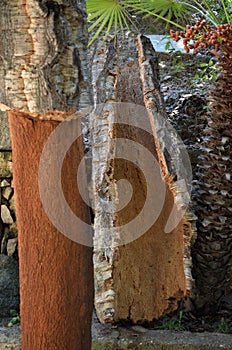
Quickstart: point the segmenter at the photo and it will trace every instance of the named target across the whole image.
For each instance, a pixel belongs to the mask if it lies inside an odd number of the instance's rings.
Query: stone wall
[[[14,187],[12,175],[12,157],[10,136],[7,113],[0,111],[0,319],[10,316],[10,309],[18,310],[19,306],[19,282],[17,256],[17,232],[16,221],[15,206]],[[1,340],[0,342],[0,349],[1,347]]]
[[[10,137],[8,124],[7,113],[3,112],[0,112],[0,179],[0,202],[1,206],[0,227],[0,253],[10,256],[14,256],[16,254],[17,246],[17,232],[16,221],[15,206],[14,187],[12,175],[12,157]]]

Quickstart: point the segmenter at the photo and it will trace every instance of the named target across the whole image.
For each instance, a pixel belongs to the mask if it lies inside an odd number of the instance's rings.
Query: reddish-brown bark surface
[[[12,110],[9,114],[13,149],[14,179],[16,202],[17,222],[19,234],[20,282],[22,342],[22,350],[84,350],[91,349],[91,322],[93,295],[92,248],[75,243],[59,232],[49,220],[43,208],[40,197],[38,183],[38,170],[41,153],[46,142],[51,133],[60,123],[56,120],[42,120],[25,113]],[[62,185],[65,197],[72,208],[73,212],[83,220],[89,223],[89,216],[88,207],[83,204],[76,185],[76,179],[77,165],[83,155],[82,143],[78,139],[71,147],[64,160],[62,171]]]

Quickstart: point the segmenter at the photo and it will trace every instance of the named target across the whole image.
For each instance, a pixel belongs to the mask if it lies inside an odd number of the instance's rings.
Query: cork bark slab
[[[93,62],[93,76],[95,87],[95,99],[96,103],[95,116],[92,121],[93,149],[93,198],[95,213],[94,265],[95,275],[95,303],[97,314],[101,322],[113,322],[121,320],[128,320],[133,322],[144,321],[150,321],[176,309],[179,301],[190,292],[192,280],[191,273],[191,259],[189,249],[192,232],[191,224],[184,217],[170,233],[165,233],[165,227],[174,205],[175,199],[174,183],[169,173],[163,151],[165,140],[162,140],[162,130],[158,136],[157,129],[159,125],[157,118],[158,114],[162,115],[165,120],[167,118],[162,97],[159,88],[158,64],[157,57],[148,39],[129,35],[125,40],[121,40],[118,47],[113,40],[103,49],[96,50]],[[130,243],[116,245],[120,240],[122,234],[133,236],[133,232],[123,232],[123,226],[138,216],[142,209],[146,200],[147,192],[147,184],[141,168],[123,157],[117,159],[111,155],[117,155],[117,144],[116,139],[122,139],[132,141],[145,147],[159,164],[160,174],[154,173],[153,178],[154,184],[161,183],[165,191],[165,201],[159,216],[155,221],[139,238],[135,236]],[[131,103],[136,106],[142,106],[145,110],[143,123],[147,131],[141,130],[136,121],[136,112],[133,125],[119,125],[118,120],[119,111],[111,106],[115,104]],[[117,212],[116,204],[121,193],[116,182],[121,179],[128,180],[133,190],[133,194],[129,203]],[[138,161],[143,154],[135,149]],[[129,153],[125,145],[125,155]],[[142,222],[141,226],[146,226],[146,222]]]
[[[75,243],[59,232],[48,219],[41,202],[38,185],[38,170],[41,153],[48,138],[53,131],[66,116],[65,112],[53,112],[49,115],[44,116],[20,112],[12,109],[9,113],[9,119],[12,139],[13,157],[13,171],[15,188],[17,221],[19,233],[20,290],[20,297],[21,301],[20,308],[22,335],[22,350],[31,349],[35,350],[44,349],[58,350],[65,349],[74,350],[91,349],[91,319],[93,303],[93,285],[92,248]],[[78,139],[70,148],[64,160],[62,168],[62,187],[66,199],[75,214],[88,223],[90,219],[88,208],[82,201],[76,185],[78,164],[83,156],[82,142]],[[55,207],[58,203],[50,203]],[[55,156],[51,153],[51,159]]]

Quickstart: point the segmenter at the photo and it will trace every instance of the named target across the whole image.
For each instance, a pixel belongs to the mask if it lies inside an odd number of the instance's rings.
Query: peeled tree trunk
[[[91,92],[86,51],[87,37],[85,18],[85,1],[55,1],[13,0],[0,2],[0,44],[1,52],[0,79],[1,101],[10,107],[9,116],[12,140],[13,162],[13,172],[15,188],[17,222],[19,234],[20,296],[20,311],[22,335],[22,350],[37,349],[78,350],[91,349],[91,319],[93,304],[93,286],[92,251],[90,240],[89,246],[81,245],[77,237],[72,236],[72,240],[56,228],[50,220],[41,200],[43,196],[39,183],[45,185],[44,189],[49,191],[58,157],[57,148],[65,140],[58,139],[48,158],[48,169],[44,165],[42,176],[38,174],[43,149],[53,132],[64,120],[79,136],[80,132],[73,125],[73,120],[66,119],[77,110],[82,111],[91,103]],[[61,165],[61,183],[64,197],[73,213],[88,224],[90,223],[89,209],[80,196],[76,183],[78,166],[83,156],[83,147],[81,137],[77,138],[68,150]],[[51,196],[49,204],[52,213],[59,209],[60,204],[57,198]],[[84,231],[76,234],[85,235]]]
[[[31,113],[27,114],[14,110],[9,112],[9,117],[12,139],[14,170],[13,170],[16,201],[17,224],[19,232],[20,298],[20,311],[22,334],[22,349],[71,349],[76,350],[91,349],[91,324],[93,293],[92,249],[78,243],[78,236],[75,242],[68,237],[67,232],[59,231],[49,219],[40,198],[48,195],[41,192],[38,182],[46,181],[45,191],[52,187],[54,175],[52,171],[45,179],[38,177],[40,160],[42,152],[46,142],[51,134],[60,124],[60,117],[66,118],[66,113],[52,113],[50,119],[48,113],[42,118]],[[85,222],[90,222],[88,208],[82,202],[76,183],[77,173],[77,168],[83,156],[83,148],[80,139],[72,144],[63,162],[61,179],[64,196],[74,213]],[[57,211],[61,204],[55,196],[51,196],[50,200],[47,204],[52,206],[52,212]],[[71,125],[68,127],[75,129],[75,121],[65,121]],[[56,157],[51,151],[51,161],[56,161]]]
[[[214,312],[223,309],[231,310],[232,290],[232,239],[231,235],[232,227],[232,194],[231,187],[232,165],[232,68],[232,57],[225,55],[218,61],[219,75],[211,89],[209,101],[209,124],[205,134],[205,140],[202,146],[202,155],[199,167],[198,209],[197,213],[198,219],[198,237],[194,246],[193,252],[194,272],[198,292],[197,299],[197,305],[203,313]]]

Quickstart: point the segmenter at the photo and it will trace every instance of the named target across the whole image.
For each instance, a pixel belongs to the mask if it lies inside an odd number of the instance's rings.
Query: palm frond
[[[222,4],[225,16],[227,20],[227,22],[228,24],[232,22],[232,2],[230,1],[228,1],[222,0]]]
[[[127,1],[127,4],[141,13],[146,13],[148,14],[144,17],[150,16],[150,12],[151,13],[158,19],[160,18],[156,15],[158,15],[162,17],[168,17],[166,18],[170,20],[172,19],[176,22],[181,22],[178,20],[185,18],[188,13],[189,15],[189,11],[187,5],[176,1],[170,0],[142,0],[140,1],[135,1],[137,2],[131,1]]]
[[[133,21],[131,14],[127,9],[127,7],[124,3],[124,1],[120,2],[116,0],[87,0],[86,5],[88,17],[89,22],[96,20],[88,28],[89,32],[96,30],[89,44],[90,45],[98,38],[103,31],[105,31],[103,39],[103,42],[109,34],[112,29],[114,30],[114,35],[117,35],[118,26],[123,34],[125,29],[129,29],[129,25],[131,24],[136,27]]]

